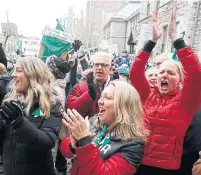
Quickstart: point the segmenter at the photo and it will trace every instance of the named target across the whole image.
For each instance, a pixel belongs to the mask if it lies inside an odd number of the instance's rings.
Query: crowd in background
[[[168,35],[178,54],[179,62],[169,58],[164,53],[156,57],[154,66],[147,66],[152,51],[160,38],[163,34],[163,30],[159,24],[157,12],[152,12],[152,40],[147,41],[135,58],[124,50],[119,56],[114,53],[112,57],[106,52],[97,52],[90,56],[79,50],[82,44],[78,39],[72,43],[72,48],[64,59],[53,55],[41,58],[31,57],[19,57],[15,60],[8,60],[1,46],[0,49],[0,170],[0,174],[9,175],[62,175],[66,174],[79,175],[146,175],[150,174],[157,175],[201,175],[201,159],[199,159],[199,151],[201,151],[201,134],[200,130],[201,122],[201,65],[197,56],[192,47],[187,45],[183,39],[176,31],[176,10],[174,7],[170,20]]]

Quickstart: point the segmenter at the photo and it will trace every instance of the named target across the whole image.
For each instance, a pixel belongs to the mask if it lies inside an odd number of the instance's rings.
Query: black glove
[[[93,100],[96,100],[96,94],[97,96],[96,91],[96,86],[93,80],[94,80],[93,73],[94,72],[89,72],[87,76],[87,82],[89,93],[89,94]]]
[[[15,127],[20,124],[22,123],[23,119],[23,107],[20,103],[20,102],[12,100],[9,102],[7,101],[2,104],[0,108],[0,113],[1,117],[5,120],[7,124],[11,123],[12,126]]]
[[[83,43],[79,40],[75,40],[72,44],[72,47],[75,51],[76,53],[80,48],[80,47],[82,44]]]

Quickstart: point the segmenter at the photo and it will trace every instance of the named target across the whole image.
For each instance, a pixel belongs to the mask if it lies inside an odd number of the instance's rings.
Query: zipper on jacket
[[[14,155],[15,141],[14,129],[15,128],[11,127],[11,132],[10,130],[11,136],[11,160],[12,174],[15,175],[15,162],[14,158],[15,156]]]

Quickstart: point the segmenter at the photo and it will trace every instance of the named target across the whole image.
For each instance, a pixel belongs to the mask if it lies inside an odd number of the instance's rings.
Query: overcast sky
[[[80,15],[80,12],[83,8],[84,12],[85,15],[86,11],[86,0],[1,0],[0,7],[0,22],[5,22],[6,20],[6,15],[5,11],[9,8],[9,14],[10,22],[16,23],[18,27],[18,31],[20,31],[26,35],[31,36],[36,36],[40,37],[42,31],[46,25],[49,25],[53,27],[56,25],[56,19],[58,18],[62,18],[65,13],[66,15],[68,10],[68,6],[70,6],[74,7],[74,10],[77,15]]]

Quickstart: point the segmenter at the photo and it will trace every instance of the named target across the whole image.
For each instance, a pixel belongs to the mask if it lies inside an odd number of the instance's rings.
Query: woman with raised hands
[[[163,34],[162,29],[158,22],[157,12],[153,12],[152,17],[152,40],[148,41],[143,48],[138,54],[131,68],[130,75],[131,84],[136,88],[140,95],[144,108],[144,115],[145,125],[150,134],[146,143],[144,156],[142,164],[137,173],[137,175],[146,175],[150,174],[157,175],[178,175],[177,170],[179,169],[181,161],[181,157],[183,149],[182,147],[185,134],[191,122],[193,116],[200,104],[201,86],[201,67],[197,56],[192,48],[186,45],[183,39],[176,34],[176,9],[173,7],[168,34],[173,43],[174,48],[177,50],[177,55],[181,62],[178,62],[171,60],[164,61],[160,66],[157,79],[157,84],[152,91],[145,77],[145,66],[156,43]]]

